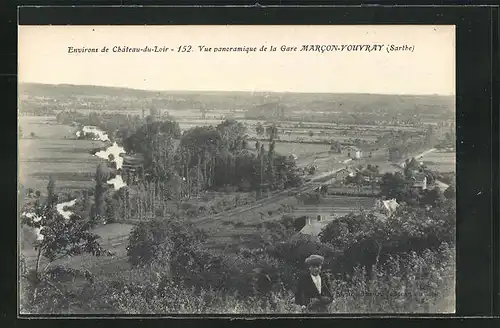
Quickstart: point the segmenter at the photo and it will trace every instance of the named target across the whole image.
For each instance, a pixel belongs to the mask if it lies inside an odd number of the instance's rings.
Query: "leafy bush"
[[[156,218],[149,221],[139,223],[132,231],[129,238],[129,245],[127,249],[127,254],[130,262],[135,265],[144,265],[151,264],[155,261],[163,264],[167,264],[174,258],[180,254],[193,244],[200,243],[205,237],[203,231],[194,228],[186,223],[179,220],[178,218],[173,217],[171,218]]]
[[[385,260],[390,255],[408,253],[412,251],[421,252],[427,249],[436,250],[443,242],[454,244],[456,211],[453,203],[448,202],[446,206],[428,210],[420,208],[403,207],[392,217],[379,216],[369,212],[358,214],[351,214],[333,221],[326,226],[320,234],[320,240],[324,243],[328,243],[340,250],[344,253],[338,260],[341,267],[347,272],[358,264],[364,265],[370,271],[372,265]]]
[[[276,242],[273,246],[267,248],[266,252],[271,256],[276,258],[293,267],[297,271],[304,268],[304,261],[310,254],[317,254],[325,257],[325,262],[324,266],[328,268],[332,267],[336,259],[339,255],[339,252],[335,248],[328,244],[320,243],[309,236],[299,234],[287,241]]]
[[[284,292],[275,293],[270,297],[263,299],[252,297],[241,299],[237,294],[218,291],[208,288],[203,288],[196,290],[185,285],[169,280],[164,281],[158,280],[136,282],[129,284],[123,284],[117,279],[107,279],[99,282],[85,285],[73,298],[80,301],[73,305],[73,309],[78,308],[81,312],[94,313],[131,314],[156,314],[185,313],[189,314],[204,313],[286,313],[300,312],[294,304],[292,294]],[[142,269],[133,269],[137,271]]]
[[[387,260],[374,268],[370,276],[363,267],[357,266],[349,280],[336,279],[332,280],[335,301],[330,310],[331,312],[368,313],[438,313],[454,311],[455,249],[444,242],[436,251],[425,250],[420,256],[414,252],[389,257]]]
[[[217,290],[208,286],[194,287],[171,279],[161,271],[154,271],[149,268],[136,267],[129,270],[117,272],[112,276],[102,276],[97,279],[85,283],[73,290],[63,290],[60,294],[53,291],[47,294],[36,305],[32,313],[84,313],[133,314],[204,313],[301,313],[300,309],[294,304],[292,287],[282,286],[265,293],[242,295],[236,290]],[[357,266],[350,279],[332,279],[334,301],[329,309],[331,313],[422,313],[448,312],[454,308],[454,277],[455,249],[443,243],[436,251],[424,251],[421,256],[414,252],[404,255],[391,257],[376,267],[373,274],[369,277],[363,268]],[[247,250],[247,255],[259,258],[263,254]],[[279,271],[283,272],[283,264],[279,263],[276,267]],[[262,275],[269,269],[262,266],[262,271],[257,275]],[[256,261],[253,257],[244,263]],[[242,268],[242,262],[238,262],[236,266]],[[236,278],[234,285],[240,283]]]

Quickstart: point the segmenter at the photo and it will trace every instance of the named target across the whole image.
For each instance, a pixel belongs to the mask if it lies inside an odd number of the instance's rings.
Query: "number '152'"
[[[177,50],[179,51],[177,52],[191,52],[192,46],[190,45],[182,45],[184,46],[179,46]]]

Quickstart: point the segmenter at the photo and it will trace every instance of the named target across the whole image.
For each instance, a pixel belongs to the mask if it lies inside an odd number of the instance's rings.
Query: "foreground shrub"
[[[53,288],[40,299],[36,307],[31,313],[87,313],[134,314],[160,314],[183,313],[189,314],[216,313],[245,313],[249,314],[268,313],[300,313],[301,311],[294,303],[292,290],[285,288],[273,290],[266,294],[258,294],[243,297],[233,290],[217,290],[213,288],[188,286],[168,278],[159,270],[154,271],[145,267],[138,267],[117,273],[111,277],[102,275],[77,287],[56,292]],[[415,253],[392,257],[375,268],[371,277],[362,267],[357,267],[350,279],[332,279],[334,301],[329,309],[331,313],[436,313],[454,310],[454,290],[455,250],[444,243],[437,251],[425,251],[421,256]]]
[[[304,261],[310,254],[317,254],[325,257],[325,262],[324,267],[331,268],[340,254],[341,254],[336,248],[329,244],[319,242],[307,235],[299,234],[287,241],[277,242],[266,250],[269,255],[281,260],[286,263],[293,266],[298,269],[304,269]]]
[[[421,256],[414,252],[403,255],[392,256],[385,262],[374,268],[370,277],[363,267],[358,266],[349,280],[333,279],[333,289],[336,300],[332,306],[331,312],[388,313],[431,313],[454,312],[455,300],[455,250],[444,243],[435,251],[425,250]]]
[[[154,262],[158,262],[162,264],[170,263],[171,260],[180,256],[190,246],[201,242],[205,237],[203,232],[176,218],[156,218],[149,221],[139,223],[132,231],[129,238],[129,245],[127,249],[127,254],[130,262],[134,265],[150,265]]]
[[[342,271],[349,273],[353,267],[359,264],[364,266],[369,272],[374,264],[386,261],[391,255],[404,254],[414,251],[420,254],[426,249],[437,250],[442,243],[454,244],[455,232],[456,211],[453,202],[448,202],[445,206],[428,210],[420,208],[403,207],[391,217],[380,216],[375,213],[369,212],[357,214],[351,214],[333,221],[326,226],[320,234],[321,242],[329,244],[343,253],[338,259],[338,265],[342,267]]]

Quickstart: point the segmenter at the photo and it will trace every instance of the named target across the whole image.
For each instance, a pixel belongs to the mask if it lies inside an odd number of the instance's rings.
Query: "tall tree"
[[[107,188],[107,182],[109,179],[109,170],[105,164],[102,163],[98,165],[95,176],[96,185],[94,194],[95,200],[95,207],[94,216],[102,220],[105,216],[106,212],[106,208],[105,195]]]
[[[380,186],[381,190],[381,194],[387,198],[394,198],[398,201],[405,199],[405,195],[407,194],[410,183],[401,173],[397,172],[395,174],[389,173],[384,174],[382,177]]]
[[[432,146],[432,144],[434,140],[434,129],[432,125],[429,125],[426,131],[425,136],[425,141],[424,141],[426,146]]]
[[[152,117],[153,121],[154,121],[158,120],[159,116],[159,112],[157,108],[153,107],[152,106],[149,110],[149,115]]]
[[[216,127],[220,134],[222,141],[221,146],[231,151],[241,150],[241,142],[246,139],[246,128],[244,124],[235,120],[226,120]]]
[[[181,136],[181,131],[178,123],[173,121],[157,121],[144,124],[134,133],[124,140],[124,148],[127,153],[138,153],[143,155],[144,159],[144,170],[150,174],[153,169],[152,165],[155,155],[157,160],[159,156],[164,156],[164,154],[157,154],[161,147],[166,148],[168,156],[173,156],[173,151],[170,149],[173,147],[174,139],[179,139]]]
[[[273,186],[275,181],[274,182],[275,174],[274,170],[275,162],[274,164],[275,152],[275,142],[274,140],[269,144],[268,159],[268,166],[267,170],[268,176],[268,181],[270,186]]]
[[[259,177],[260,179],[259,190],[262,191],[262,186],[264,182],[264,178],[265,160],[265,150],[264,145],[261,145],[261,148],[259,153],[260,167],[260,172]]]
[[[270,142],[271,142],[277,138],[278,134],[278,129],[275,123],[274,123],[266,128],[266,132],[269,138]]]
[[[256,128],[256,132],[258,136],[262,136],[264,134],[265,130],[263,126],[260,122],[258,122]]]
[[[47,185],[47,202],[48,206],[52,206],[56,204],[54,203],[57,202],[57,196],[55,190],[56,186],[55,182],[55,178],[52,175],[49,177],[49,181]]]
[[[73,214],[68,220],[60,214],[54,206],[48,206],[37,201],[33,208],[28,209],[22,213],[31,213],[32,215],[23,214],[21,217],[21,223],[39,231],[39,237],[34,244],[35,251],[37,252],[37,258],[34,268],[25,272],[21,278],[26,280],[30,293],[28,302],[35,306],[39,301],[39,290],[51,289],[61,293],[57,277],[62,274],[73,277],[82,276],[87,278],[91,278],[91,273],[73,269],[61,265],[56,266],[55,261],[63,258],[88,253],[96,256],[107,255],[112,255],[112,253],[102,248],[97,241],[99,236],[89,231],[97,222],[91,218],[83,218]],[[46,261],[45,266],[42,267],[42,260]],[[54,194],[54,199],[58,196]]]

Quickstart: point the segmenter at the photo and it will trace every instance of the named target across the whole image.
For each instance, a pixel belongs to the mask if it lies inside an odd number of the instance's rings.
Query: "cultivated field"
[[[209,247],[234,251],[245,245],[245,239],[259,230],[258,225],[265,222],[280,221],[285,213],[294,217],[306,216],[314,219],[318,215],[325,217],[329,217],[334,214],[337,217],[346,215],[352,212],[357,213],[361,210],[370,210],[375,204],[375,198],[367,197],[334,196],[330,195],[320,201],[320,204],[308,205],[301,204],[296,197],[289,197],[278,202],[260,207],[256,209],[233,216],[225,217],[220,219],[217,225],[211,224],[202,227],[210,231]]]
[[[419,128],[390,126],[360,125],[361,126],[327,123],[315,123],[311,122],[303,123],[299,127],[297,122],[277,122],[278,130],[278,140],[290,142],[312,142],[325,141],[329,142],[333,140],[344,143],[352,143],[356,138],[365,143],[374,143],[381,135],[390,131],[402,130],[416,132]],[[267,134],[257,135],[256,128],[260,122],[265,128],[272,123],[261,120],[246,119],[238,112],[235,113],[227,111],[211,111],[206,114],[206,119],[201,119],[201,115],[199,111],[195,110],[184,110],[182,111],[168,111],[171,116],[179,123],[181,130],[187,130],[196,126],[217,125],[227,118],[236,119],[247,127],[247,133],[250,138],[267,139]],[[137,111],[132,112],[138,115]]]
[[[359,212],[360,209],[367,210],[371,209],[375,204],[375,198],[367,197],[339,196],[330,195],[322,199],[321,203],[316,205],[299,205],[295,207],[293,213],[298,216],[304,215],[314,217],[318,215],[329,217],[329,216],[334,215],[337,217],[346,215],[352,212]]]
[[[104,144],[98,141],[76,140],[68,139],[74,137],[73,131],[70,127],[58,124],[54,117],[35,117],[23,116],[19,118],[19,123],[23,132],[23,136],[19,141],[18,151],[19,165],[19,182],[26,188],[45,190],[50,174],[57,180],[56,187],[58,191],[74,189],[82,189],[93,186],[93,179],[97,165],[101,160],[88,152],[91,150],[100,147]],[[35,136],[29,136],[32,132]]]
[[[447,152],[435,151],[424,155],[421,159],[426,166],[433,170],[440,172],[454,172],[456,169],[456,156],[455,152]]]
[[[300,161],[306,158],[317,154],[326,153],[331,149],[329,145],[316,144],[318,145],[312,144],[290,143],[285,143],[277,142],[275,145],[275,151],[280,154],[284,155],[288,155],[295,154],[297,157],[297,161]]]

